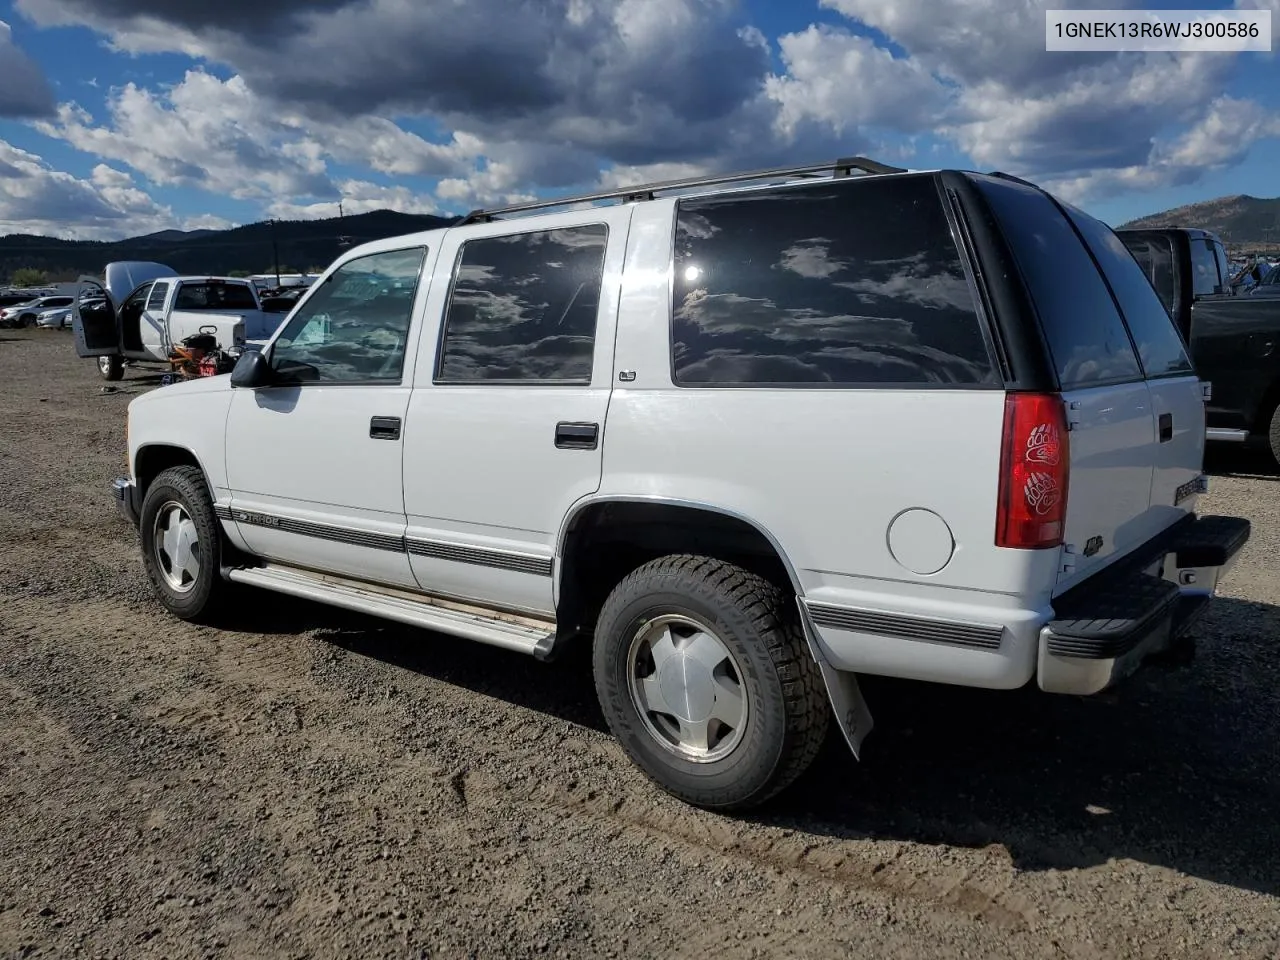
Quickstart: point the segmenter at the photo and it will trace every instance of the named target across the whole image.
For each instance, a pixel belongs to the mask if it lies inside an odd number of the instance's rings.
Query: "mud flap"
[[[835,718],[855,758],[860,759],[861,744],[874,725],[873,719],[859,688],[855,674],[837,670],[828,663],[817,642],[815,632],[802,603],[797,599],[802,626],[811,655],[820,668]]]

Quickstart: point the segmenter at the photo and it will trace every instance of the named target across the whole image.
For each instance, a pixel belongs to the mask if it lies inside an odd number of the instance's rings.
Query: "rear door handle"
[[[401,432],[401,417],[375,416],[371,418],[369,434],[370,438],[392,440],[399,439]]]
[[[1171,440],[1173,436],[1173,421],[1171,413],[1163,413],[1159,415],[1159,438],[1160,442],[1167,442]]]
[[[554,440],[555,446],[561,449],[582,449],[593,450],[597,448],[599,432],[599,424],[582,422],[561,422],[556,425]]]

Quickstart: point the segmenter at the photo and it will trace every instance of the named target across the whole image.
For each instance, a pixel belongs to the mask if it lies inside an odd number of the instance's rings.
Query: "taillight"
[[[1001,457],[1001,468],[995,545],[1002,547],[1037,549],[1057,547],[1062,544],[1066,516],[1069,472],[1069,445],[1064,404],[1060,396],[1053,394],[1011,393],[1006,396]]]

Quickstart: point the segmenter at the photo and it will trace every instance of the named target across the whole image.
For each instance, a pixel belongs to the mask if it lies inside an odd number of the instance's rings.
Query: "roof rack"
[[[623,203],[655,199],[657,192],[704,187],[766,179],[824,176],[839,178],[851,176],[856,170],[866,174],[887,174],[907,172],[906,168],[891,166],[864,157],[840,158],[826,163],[660,181],[575,196],[526,202],[493,209],[476,209],[458,219],[452,226],[491,221],[501,215],[547,209],[571,204],[592,203],[607,200],[618,200]]]

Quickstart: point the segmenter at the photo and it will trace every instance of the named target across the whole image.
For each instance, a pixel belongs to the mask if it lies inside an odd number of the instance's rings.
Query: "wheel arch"
[[[804,596],[798,572],[775,535],[766,526],[736,510],[714,503],[653,495],[608,494],[579,501],[565,517],[558,532],[553,562],[553,597],[562,626],[573,629],[601,602],[610,578],[615,583],[637,566],[664,553],[710,552],[743,565],[774,580],[783,580],[796,598]],[[610,542],[622,548],[608,551],[603,566],[590,566],[593,554],[602,555],[601,546]]]
[[[206,484],[213,493],[208,472],[194,451],[183,445],[166,442],[140,444],[133,457],[133,476],[138,492],[139,502],[144,497],[151,484],[160,473],[172,467],[186,465],[193,466],[200,470]]]

